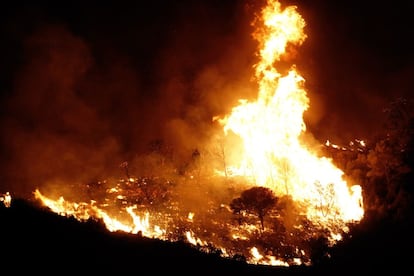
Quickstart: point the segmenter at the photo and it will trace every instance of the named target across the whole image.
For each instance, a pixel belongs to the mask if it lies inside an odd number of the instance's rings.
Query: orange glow
[[[259,61],[255,66],[255,74],[259,90],[257,100],[253,102],[241,99],[239,105],[233,108],[231,114],[218,120],[223,126],[225,134],[232,133],[242,139],[243,147],[236,159],[241,162],[228,167],[233,174],[248,177],[257,185],[269,187],[278,195],[289,195],[303,207],[308,219],[332,231],[332,237],[336,236],[337,229],[346,230],[346,223],[362,220],[363,212],[362,195],[360,185],[349,186],[343,178],[343,172],[334,165],[330,159],[318,155],[303,139],[306,130],[303,115],[310,105],[304,86],[305,79],[297,72],[294,63],[286,74],[280,73],[277,68],[277,63],[285,53],[288,44],[297,45],[303,43],[306,38],[304,32],[305,22],[293,5],[282,10],[279,2],[269,0],[256,24],[261,24],[254,34],[259,43]]]
[[[12,200],[11,196],[9,192],[4,193],[6,194],[1,194],[0,197],[0,202],[2,202],[3,203],[6,208],[7,206],[7,208],[11,206],[11,200]]]
[[[47,206],[54,212],[63,216],[70,216],[74,217],[80,221],[84,221],[91,219],[102,220],[107,229],[112,232],[119,231],[135,234],[139,232],[144,236],[161,239],[165,233],[157,225],[151,226],[149,222],[149,213],[147,212],[141,216],[134,213],[135,206],[129,206],[124,209],[128,215],[123,215],[118,219],[113,215],[111,215],[102,208],[98,206],[93,202],[88,203],[84,202],[79,203],[66,201],[61,195],[58,200],[54,200],[45,196],[37,189],[34,193],[36,199],[41,200],[43,204]]]
[[[263,256],[263,255],[259,253],[258,249],[256,247],[252,247],[254,248],[251,248],[250,252],[252,256],[252,260],[250,262],[254,263],[271,265],[276,266],[288,266],[290,265],[286,262],[279,260],[278,260],[273,256]],[[300,265],[300,263],[296,264],[299,265]]]
[[[331,159],[320,155],[318,149],[307,142],[309,137],[303,118],[304,112],[308,110],[310,103],[305,87],[305,80],[293,64],[286,70],[279,69],[278,62],[288,56],[288,47],[299,46],[306,40],[305,22],[295,6],[282,7],[278,1],[269,0],[253,23],[257,29],[252,36],[258,41],[258,61],[254,66],[258,92],[256,101],[241,99],[228,116],[213,119],[220,124],[220,134],[226,142],[223,146],[235,152],[230,160],[225,160],[224,172],[214,168],[219,174],[189,173],[183,176],[174,176],[164,182],[164,177],[140,178],[131,177],[128,172],[126,178],[118,181],[98,182],[96,186],[88,191],[93,199],[88,202],[81,200],[77,202],[69,201],[61,196],[56,199],[44,195],[38,189],[34,193],[35,197],[54,212],[63,216],[71,216],[81,221],[92,219],[100,220],[110,232],[119,231],[170,241],[185,240],[192,245],[220,250],[222,256],[229,257],[242,254],[249,263],[282,266],[310,264],[310,249],[303,245],[304,241],[324,233],[332,244],[341,239],[343,232],[348,232],[349,223],[359,222],[364,214],[362,192],[360,185],[350,185],[344,178],[344,172],[335,166]],[[259,227],[256,216],[241,214],[237,222],[229,206],[231,199],[237,198],[245,183],[249,186],[262,186],[270,188],[278,198],[292,198],[293,205],[286,217],[275,211],[266,217],[266,226]],[[243,180],[239,186],[237,181],[229,182],[227,178],[234,176]],[[236,140],[241,141],[242,149],[237,148]],[[276,227],[286,221],[289,227]],[[264,242],[259,239],[268,237],[272,242]],[[356,140],[361,148],[365,145],[363,141]],[[338,147],[327,141],[326,146]],[[164,201],[165,193],[172,197]],[[0,197],[6,206],[6,197]],[[236,183],[230,190],[229,183]],[[153,203],[161,198],[161,204]],[[291,210],[299,210],[299,215]],[[308,220],[303,223],[303,216]],[[126,168],[125,161],[121,167]]]

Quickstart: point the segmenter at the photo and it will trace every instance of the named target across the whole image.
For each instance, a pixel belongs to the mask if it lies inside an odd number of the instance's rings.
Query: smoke
[[[358,1],[311,1],[294,1],[298,6],[307,23],[306,31],[308,38],[299,50],[298,66],[300,71],[305,78],[307,89],[310,99],[310,108],[305,116],[310,130],[322,141],[329,139],[340,144],[345,144],[354,139],[370,139],[381,128],[384,121],[382,109],[397,98],[402,97],[409,98],[413,97],[408,91],[412,85],[412,78],[408,76],[413,70],[413,62],[412,43],[407,40],[414,33],[409,22],[410,10],[406,3],[401,2],[390,5],[375,5]]]
[[[91,66],[91,55],[87,45],[80,39],[74,36],[61,26],[50,26],[37,31],[25,39],[25,63],[16,75],[13,93],[6,105],[7,114],[3,119],[3,137],[2,142],[7,157],[2,167],[3,180],[8,187],[17,193],[30,191],[48,181],[62,179],[74,181],[78,178],[83,181],[85,177],[95,176],[106,166],[105,162],[119,150],[119,142],[110,132],[109,125],[101,121],[97,112],[82,96],[78,86]]]
[[[189,1],[190,7],[176,6],[169,14],[166,10],[154,18],[136,19],[126,9],[114,10],[114,16],[124,13],[121,21],[114,17],[113,26],[107,23],[100,28],[90,23],[87,14],[93,11],[92,6],[85,5],[76,15],[85,17],[76,18],[54,7],[33,8],[33,14],[43,9],[42,17],[32,16],[34,26],[18,35],[20,65],[10,74],[14,76],[8,92],[3,94],[1,126],[2,130],[1,148],[3,154],[1,170],[1,188],[29,198],[36,188],[64,191],[74,186],[111,177],[125,177],[119,164],[125,161],[135,161],[148,152],[153,141],[158,139],[172,149],[177,167],[187,162],[193,151],[209,141],[209,137],[217,130],[212,121],[213,116],[225,114],[238,97],[252,97],[252,84],[249,79],[252,61],[249,22],[243,15],[243,5],[235,2],[222,6],[223,10],[210,5]],[[101,23],[108,20],[105,7],[100,7],[94,14]],[[132,6],[139,15],[147,12],[144,7]],[[154,12],[158,8],[155,3],[147,8]],[[74,7],[68,7],[70,12],[74,12]],[[186,14],[190,9],[193,14]]]
[[[63,8],[58,5],[27,4],[22,7],[11,7],[2,18],[2,33],[5,40],[1,49],[6,56],[2,65],[1,126],[1,189],[27,194],[49,182],[62,187],[109,177],[124,177],[119,165],[123,161],[133,162],[149,151],[153,141],[162,141],[170,150],[177,167],[187,163],[195,149],[216,147],[212,138],[222,131],[211,119],[215,116],[225,116],[240,99],[255,99],[257,90],[252,80],[256,46],[251,36],[253,14],[261,5],[247,1],[189,1],[159,1],[145,5],[139,2],[125,6],[99,3],[73,3]],[[310,100],[310,107],[305,116],[308,129],[322,143],[328,138],[336,144],[371,135],[379,127],[382,109],[393,97],[410,95],[412,84],[411,46],[404,38],[409,32],[405,17],[399,11],[410,10],[396,4],[388,10],[399,28],[391,28],[383,18],[385,8],[359,5],[356,14],[353,3],[331,4],[322,1],[289,1],[295,4],[307,23],[305,31],[309,37],[292,58],[303,76]]]

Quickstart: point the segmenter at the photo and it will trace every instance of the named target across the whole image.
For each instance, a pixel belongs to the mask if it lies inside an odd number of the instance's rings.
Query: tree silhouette
[[[378,205],[382,206],[382,211],[388,212],[394,216],[405,209],[405,205],[409,203],[410,199],[409,189],[406,187],[409,182],[409,178],[412,173],[411,161],[413,150],[414,118],[414,103],[402,98],[399,98],[390,104],[389,108],[383,109],[387,116],[384,126],[383,132],[379,135],[378,139],[371,150],[367,153],[367,165],[369,169],[367,173],[367,177],[372,190],[374,190],[375,200],[373,205],[378,209]]]
[[[365,141],[363,147],[359,147],[360,143],[354,143],[345,150],[339,150],[332,147],[326,147],[337,165],[344,171],[347,178],[354,183],[360,184],[363,188],[364,204],[364,208],[367,216],[388,216],[394,218],[404,218],[407,212],[411,212],[410,206],[414,203],[414,186],[410,184],[413,182],[414,152],[414,101],[402,98],[398,98],[389,104],[388,107],[383,109],[384,115],[383,127],[376,131],[369,141]]]
[[[276,197],[271,189],[264,187],[254,187],[249,189],[242,192],[240,197],[233,199],[231,203],[230,202],[230,207],[234,214],[240,216],[245,212],[250,214],[257,215],[260,221],[261,225],[261,229],[264,230],[264,218],[271,209],[276,205],[278,198]]]

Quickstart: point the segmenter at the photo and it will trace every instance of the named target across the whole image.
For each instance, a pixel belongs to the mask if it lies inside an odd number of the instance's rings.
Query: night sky
[[[210,120],[214,116],[227,114],[240,98],[254,99],[256,92],[252,66],[256,61],[256,43],[251,36],[253,15],[261,8],[263,1],[209,0],[158,1],[14,1],[2,5],[0,19],[1,44],[0,83],[1,95],[0,110],[1,150],[0,189],[22,192],[32,191],[35,186],[64,177],[68,179],[89,178],[119,170],[117,165],[147,150],[150,141],[161,139],[171,144],[183,158],[213,135],[217,129]],[[296,4],[307,25],[305,31],[308,37],[302,46],[298,47],[294,62],[304,79],[311,105],[304,117],[309,131],[323,143],[328,139],[336,143],[346,143],[353,139],[368,139],[382,126],[382,109],[398,97],[411,98],[414,81],[414,71],[412,10],[407,1],[393,1],[386,4],[376,1],[315,1],[280,1],[284,5]]]

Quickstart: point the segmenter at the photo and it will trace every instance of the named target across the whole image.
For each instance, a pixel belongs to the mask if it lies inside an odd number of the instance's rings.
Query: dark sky
[[[256,43],[251,36],[252,28],[250,24],[263,1],[220,0],[198,1],[159,1],[14,1],[2,5],[0,19],[2,61],[0,65],[1,101],[1,184],[8,188],[52,181],[58,176],[100,175],[103,171],[146,150],[149,142],[155,139],[162,139],[173,145],[179,156],[185,156],[215,132],[210,119],[216,115],[226,115],[239,98],[251,98],[256,95],[255,84],[251,80],[255,58]],[[411,97],[414,84],[412,9],[406,1],[392,1],[385,4],[375,1],[317,1],[281,1],[283,5],[296,4],[307,24],[305,31],[308,37],[304,44],[297,48],[298,55],[295,61],[300,73],[305,77],[311,107],[304,116],[309,130],[323,143],[327,138],[341,144],[356,138],[369,138],[381,125],[382,108],[398,97]]]

